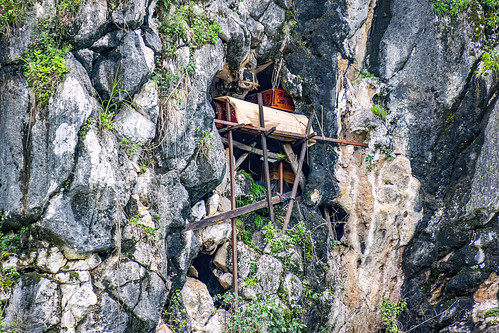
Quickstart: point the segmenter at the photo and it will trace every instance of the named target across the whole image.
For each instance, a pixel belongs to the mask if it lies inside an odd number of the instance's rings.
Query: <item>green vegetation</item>
[[[211,129],[201,130],[200,127],[197,127],[196,132],[199,138],[199,140],[197,148],[198,149],[197,153],[202,155],[200,156],[206,156],[210,153],[211,149],[215,147],[216,143],[212,131],[211,133]]]
[[[499,73],[499,52],[497,51],[487,51],[482,54],[481,59],[484,65],[480,72],[480,75],[484,73],[489,70],[491,70],[497,73]]]
[[[499,317],[499,307],[493,307],[484,312],[484,316],[485,318],[490,317]]]
[[[181,294],[179,290],[175,290],[166,309],[163,312],[163,318],[173,332],[177,332],[179,330],[187,324],[186,317],[186,311],[182,304],[181,298]]]
[[[367,170],[371,172],[375,165],[374,159],[374,155],[367,155],[365,159],[365,161],[369,164],[366,167]]]
[[[285,234],[280,234],[282,229],[275,229],[271,222],[263,227],[266,242],[271,245],[271,253],[274,254],[278,252],[283,251],[292,247],[293,246],[297,246],[301,247],[304,252],[305,259],[310,259],[311,255],[312,243],[310,231],[306,227],[303,221],[292,228],[288,229]]]
[[[0,333],[16,333],[16,330],[17,324],[12,322],[13,321],[9,321],[9,324],[5,323],[5,320],[3,316],[3,311],[0,310]]]
[[[232,293],[225,293],[223,296],[219,295],[215,297],[215,301],[220,300],[225,309],[233,308],[238,310],[233,312],[227,320],[224,332],[242,332],[249,333],[272,332],[288,332],[293,333],[306,331],[306,326],[301,323],[298,317],[303,311],[300,306],[293,306],[289,309],[282,306],[280,302],[276,302],[268,295],[264,296],[260,295],[254,300],[250,302],[243,301],[242,298]]]
[[[0,0],[0,34],[9,34],[11,28],[20,24],[24,22],[25,17],[27,13],[32,7],[36,0],[25,0],[21,1],[17,0]]]
[[[491,49],[497,42],[499,35],[499,0],[430,0],[434,13],[438,16],[450,15],[455,16],[462,12],[466,12],[468,19],[474,24],[474,40],[483,44],[482,48],[484,52],[481,57],[484,66],[480,72],[480,75],[489,69],[499,73],[499,54]]]
[[[387,156],[387,160],[390,161],[391,161],[395,160],[396,156],[392,149],[387,147],[384,147],[380,150]]]
[[[118,88],[119,82],[120,81],[118,77],[119,67],[116,70],[115,75],[113,81],[113,85],[108,99],[102,99],[100,95],[99,98],[101,105],[99,112],[100,126],[103,129],[113,130],[112,122],[114,117],[123,103],[130,104],[120,98],[120,93],[129,94],[124,90]]]
[[[371,78],[375,80],[375,81],[379,83],[380,81],[380,79],[373,74],[371,73],[367,70],[361,67],[357,68],[355,68],[355,72],[357,73],[357,77],[364,78]]]
[[[384,120],[388,114],[390,112],[382,106],[378,104],[374,104],[371,108],[371,110],[375,115]]]
[[[46,106],[50,98],[59,84],[64,78],[64,74],[68,72],[69,68],[64,58],[72,48],[69,42],[71,33],[72,19],[77,10],[81,0],[62,0],[57,5],[55,14],[38,24],[36,38],[32,45],[31,50],[21,59],[25,62],[24,69],[24,73],[30,86],[35,92],[36,99],[42,107]]]
[[[140,223],[142,218],[145,216],[139,213],[138,213],[128,219],[130,224],[136,225],[142,229],[149,239],[153,239],[157,234],[157,232],[159,229],[159,227],[151,227],[144,224]],[[151,221],[154,222],[159,218],[155,216],[151,218]]]
[[[248,276],[244,279],[246,287],[247,286],[253,286],[257,285],[260,281],[257,279],[256,278],[257,265],[256,261],[249,261],[249,265],[250,264]]]
[[[170,57],[177,55],[177,47],[183,43],[190,46],[191,49],[196,49],[208,43],[213,44],[217,42],[219,35],[221,31],[221,27],[211,18],[205,12],[199,13],[194,7],[193,2],[189,1],[188,3],[174,8],[168,3],[163,2],[159,8],[160,18],[161,23],[159,30],[162,39],[165,54]]]
[[[401,332],[399,328],[399,323],[398,325],[397,317],[401,312],[407,305],[406,299],[403,299],[400,304],[395,303],[390,301],[389,299],[385,297],[379,306],[382,316],[382,320],[387,332],[390,333],[397,333]]]

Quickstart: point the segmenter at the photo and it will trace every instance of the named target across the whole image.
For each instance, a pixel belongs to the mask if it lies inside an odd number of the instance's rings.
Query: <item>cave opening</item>
[[[225,290],[220,283],[216,276],[214,275],[213,270],[215,269],[215,265],[213,263],[213,255],[202,253],[198,253],[197,257],[193,260],[192,264],[196,270],[198,275],[197,278],[206,285],[209,292],[212,297],[218,294],[224,294]]]
[[[349,217],[349,215],[340,205],[336,204],[331,204],[329,205],[324,205],[321,207],[321,211],[325,220],[331,223],[332,228],[333,232],[333,239],[339,241],[340,241],[344,234],[344,229]]]

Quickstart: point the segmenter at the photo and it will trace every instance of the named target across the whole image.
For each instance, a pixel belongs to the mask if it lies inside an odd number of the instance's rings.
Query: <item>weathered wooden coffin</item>
[[[274,108],[290,112],[295,112],[295,106],[292,98],[282,89],[275,88],[267,90],[261,92],[262,94],[263,105],[265,106]],[[253,94],[247,96],[244,100],[254,103],[258,103],[257,94]]]

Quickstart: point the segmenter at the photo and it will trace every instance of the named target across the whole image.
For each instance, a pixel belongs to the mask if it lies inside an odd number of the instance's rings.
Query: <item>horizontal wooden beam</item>
[[[251,204],[226,212],[210,217],[203,219],[199,221],[190,223],[184,228],[184,232],[191,230],[196,230],[205,227],[221,223],[231,218],[234,218],[263,208],[268,207],[268,201],[269,200],[265,199],[252,204]],[[281,196],[276,196],[272,197],[272,204],[277,204],[282,202],[284,197],[285,199],[291,195],[291,192],[287,192]],[[297,196],[294,200],[300,200],[301,196]]]
[[[294,141],[298,139],[302,139],[308,136],[300,133],[289,132],[285,131],[276,130],[269,136],[276,139],[283,140]],[[364,147],[368,147],[367,143],[358,142],[339,139],[335,139],[317,135],[310,138],[310,139],[335,143],[342,144],[359,146]],[[248,125],[245,125],[239,129],[255,133],[269,131],[266,128]],[[237,123],[231,122],[218,119],[214,119],[215,124],[225,126],[231,126],[240,125]]]
[[[233,140],[233,143],[234,147],[247,151],[251,153],[254,153],[258,155],[263,156],[263,150],[250,146],[244,144]],[[278,160],[282,160],[286,158],[286,155],[280,155],[275,153],[269,152],[268,151],[268,156],[273,159]],[[222,137],[222,141],[224,144],[228,144],[228,140],[226,138]]]

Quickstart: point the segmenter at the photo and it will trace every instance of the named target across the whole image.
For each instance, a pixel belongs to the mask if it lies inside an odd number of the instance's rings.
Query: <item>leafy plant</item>
[[[284,308],[280,303],[275,301],[268,295],[260,295],[251,302],[246,302],[240,297],[232,293],[226,293],[222,295],[215,296],[215,301],[219,300],[224,308],[237,308],[237,311],[233,311],[227,321],[224,332],[234,332],[257,333],[264,332],[305,332],[306,326],[301,323],[298,317],[303,311],[300,306],[294,306],[289,309]]]
[[[70,38],[70,28],[72,24],[73,17],[79,6],[80,0],[62,0],[58,2],[55,14],[39,23],[37,29],[36,38],[30,51],[21,58],[24,62],[24,74],[27,79],[29,86],[34,89],[36,98],[42,107],[46,106],[55,89],[64,78],[64,74],[70,71],[64,58],[72,48],[68,41]],[[27,5],[19,5],[25,1],[12,1],[18,6],[22,7]],[[26,4],[35,3],[31,0],[27,0]],[[8,2],[8,0],[0,0]]]
[[[0,34],[7,35],[12,27],[16,26],[24,22],[25,17],[27,13],[32,7],[35,2],[34,0],[26,0],[22,1],[16,0],[0,0]]]
[[[83,140],[90,129],[94,121],[93,117],[89,117],[84,124],[80,129],[78,133],[78,136]]]
[[[497,51],[491,51],[489,52],[484,52],[481,57],[481,59],[484,64],[483,68],[481,69],[480,74],[486,73],[484,74],[487,75],[486,71],[491,70],[497,72],[495,73],[499,73],[499,52]]]
[[[365,161],[369,164],[366,167],[367,170],[370,171],[372,170],[375,165],[374,159],[374,155],[367,155],[365,159]]]
[[[490,317],[499,317],[499,307],[493,307],[484,312],[484,316],[485,318]]]
[[[176,56],[177,45],[182,41],[188,45],[192,45],[192,48],[199,48],[205,44],[209,43],[213,44],[217,41],[222,28],[211,18],[205,13],[196,11],[192,3],[188,2],[187,4],[178,6],[175,10],[170,10],[170,3],[163,3],[159,10],[161,18],[161,23],[159,31],[163,41],[164,51],[167,56]]]
[[[379,307],[382,315],[382,320],[387,332],[392,333],[397,333],[401,332],[399,329],[399,325],[397,319],[397,317],[407,305],[406,299],[404,299],[399,303],[391,302],[388,298],[384,297]]]
[[[118,88],[120,79],[119,81],[118,75],[119,71],[119,66],[116,71],[114,76],[112,88],[108,99],[103,99],[99,96],[100,101],[101,105],[99,112],[100,123],[100,127],[110,130],[113,130],[112,122],[114,117],[118,112],[119,107],[125,102],[119,98],[121,93],[129,94],[125,90]]]
[[[202,155],[202,156],[206,156],[210,153],[211,149],[215,147],[216,145],[215,139],[214,138],[211,129],[201,130],[199,126],[196,130],[197,135],[199,136],[198,149],[198,153]]]
[[[375,115],[384,120],[388,114],[389,113],[387,109],[386,109],[382,106],[378,104],[374,104],[371,108],[371,110]]]
[[[186,311],[181,302],[181,293],[179,290],[175,290],[171,298],[167,308],[163,312],[163,317],[169,328],[176,332],[187,324],[186,317]]]
[[[3,311],[0,310],[0,333],[16,333],[16,330],[17,324],[11,321],[10,320],[8,324],[6,322],[5,324],[5,319],[3,316]]]

